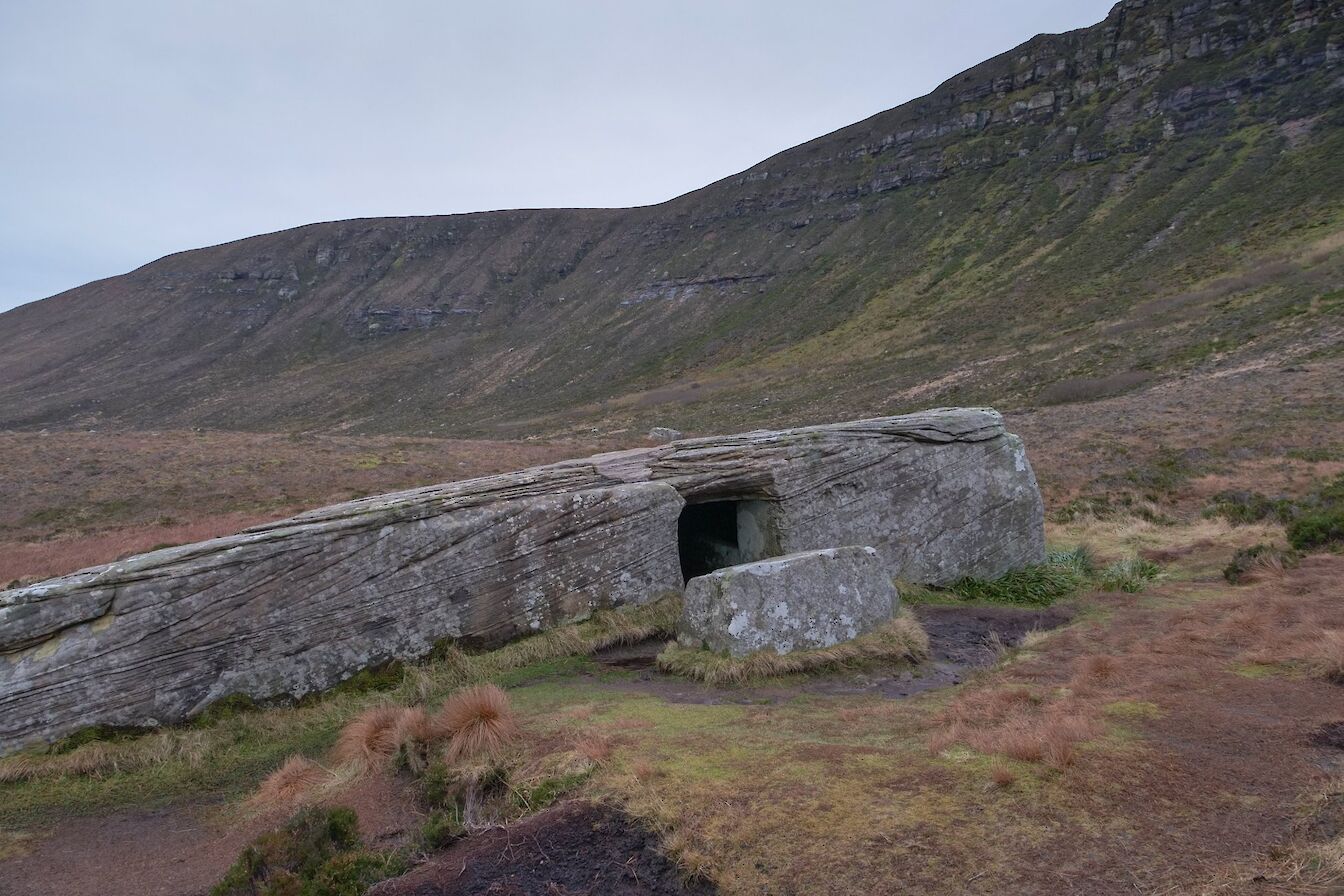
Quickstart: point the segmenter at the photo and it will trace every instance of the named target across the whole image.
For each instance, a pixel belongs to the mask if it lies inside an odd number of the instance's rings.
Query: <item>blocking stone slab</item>
[[[899,605],[899,595],[875,548],[866,546],[849,546],[808,551],[725,568],[688,581],[678,639],[684,644],[742,656],[768,648],[780,653],[830,646],[864,634],[891,618]]]

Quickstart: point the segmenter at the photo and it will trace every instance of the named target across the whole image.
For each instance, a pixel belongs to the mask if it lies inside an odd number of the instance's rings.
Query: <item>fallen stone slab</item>
[[[682,644],[740,657],[767,648],[779,653],[828,647],[867,633],[891,619],[899,605],[898,591],[875,549],[863,545],[814,550],[726,568],[689,580],[686,589],[678,639]]]

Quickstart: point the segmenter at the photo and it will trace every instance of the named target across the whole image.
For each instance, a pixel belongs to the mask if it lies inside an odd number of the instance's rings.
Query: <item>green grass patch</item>
[[[1118,700],[1107,704],[1104,708],[1104,712],[1109,716],[1124,719],[1153,719],[1161,717],[1162,711],[1158,705],[1149,701],[1135,700]]]
[[[1285,674],[1286,670],[1282,665],[1270,663],[1242,663],[1234,666],[1232,670],[1235,674],[1245,678],[1256,679],[1270,678]]]
[[[1090,552],[1082,547],[1067,551],[1060,551],[1048,553],[1046,562],[1012,570],[996,579],[988,580],[965,577],[953,583],[948,590],[964,599],[993,603],[1035,606],[1044,606],[1075,593],[1090,582],[1094,565]]]
[[[1156,563],[1139,557],[1130,557],[1115,562],[1100,570],[1096,576],[1096,582],[1102,590],[1135,593],[1143,591],[1147,585],[1160,575],[1161,569]]]
[[[1134,593],[1140,592],[1162,573],[1160,567],[1153,562],[1136,557],[1125,558],[1098,569],[1091,551],[1084,545],[1072,549],[1049,551],[1046,562],[1013,570],[994,580],[963,578],[948,587],[947,592],[963,600],[1026,606],[1046,606],[1072,595],[1085,588]]]

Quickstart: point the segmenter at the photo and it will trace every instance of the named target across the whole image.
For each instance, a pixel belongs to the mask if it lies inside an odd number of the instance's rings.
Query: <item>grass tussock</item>
[[[316,792],[333,778],[332,773],[311,760],[297,754],[288,758],[280,768],[264,779],[251,801],[256,808],[269,809],[291,806],[303,801]]]
[[[1156,562],[1139,557],[1128,557],[1110,564],[1096,574],[1096,584],[1104,591],[1135,593],[1141,592],[1160,575],[1161,569]]]
[[[954,582],[947,590],[964,599],[998,603],[1037,606],[1047,605],[1075,593],[1091,581],[1095,568],[1095,562],[1087,546],[1080,546],[1072,550],[1051,552],[1045,563],[1032,565],[1011,571],[994,580],[985,580],[967,577]]]
[[[1072,549],[1049,552],[1045,563],[1012,570],[995,580],[963,578],[949,586],[948,591],[962,599],[1004,604],[1030,606],[1046,606],[1086,588],[1094,588],[1105,591],[1140,592],[1161,575],[1161,568],[1151,560],[1136,556],[1126,557],[1099,569],[1091,550],[1085,544]]]
[[[1267,577],[1281,577],[1286,570],[1296,566],[1301,557],[1299,553],[1291,549],[1285,550],[1272,544],[1258,543],[1249,547],[1239,548],[1235,551],[1232,560],[1223,570],[1223,577],[1231,584],[1245,584],[1261,580]]]
[[[484,684],[465,688],[449,698],[430,721],[427,730],[431,742],[442,741],[445,760],[451,763],[463,760],[497,757],[521,737],[521,730],[506,693],[496,685]]]
[[[403,716],[418,711],[390,705],[373,707],[362,712],[343,728],[332,753],[333,760],[341,764],[360,763],[371,765],[394,754],[401,745],[404,731]]]
[[[739,685],[755,680],[789,675],[822,672],[871,663],[918,662],[928,656],[928,637],[913,615],[905,610],[878,629],[854,639],[830,647],[779,654],[772,651],[759,651],[741,658],[671,643],[657,656],[657,666],[662,671],[698,680],[713,686]]]

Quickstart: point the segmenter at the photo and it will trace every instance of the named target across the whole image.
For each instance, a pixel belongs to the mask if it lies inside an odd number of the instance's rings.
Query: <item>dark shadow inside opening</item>
[[[774,506],[772,502],[760,500],[719,500],[689,504],[683,509],[678,522],[678,542],[682,574],[686,580],[726,567],[755,561],[779,554],[773,519]]]

